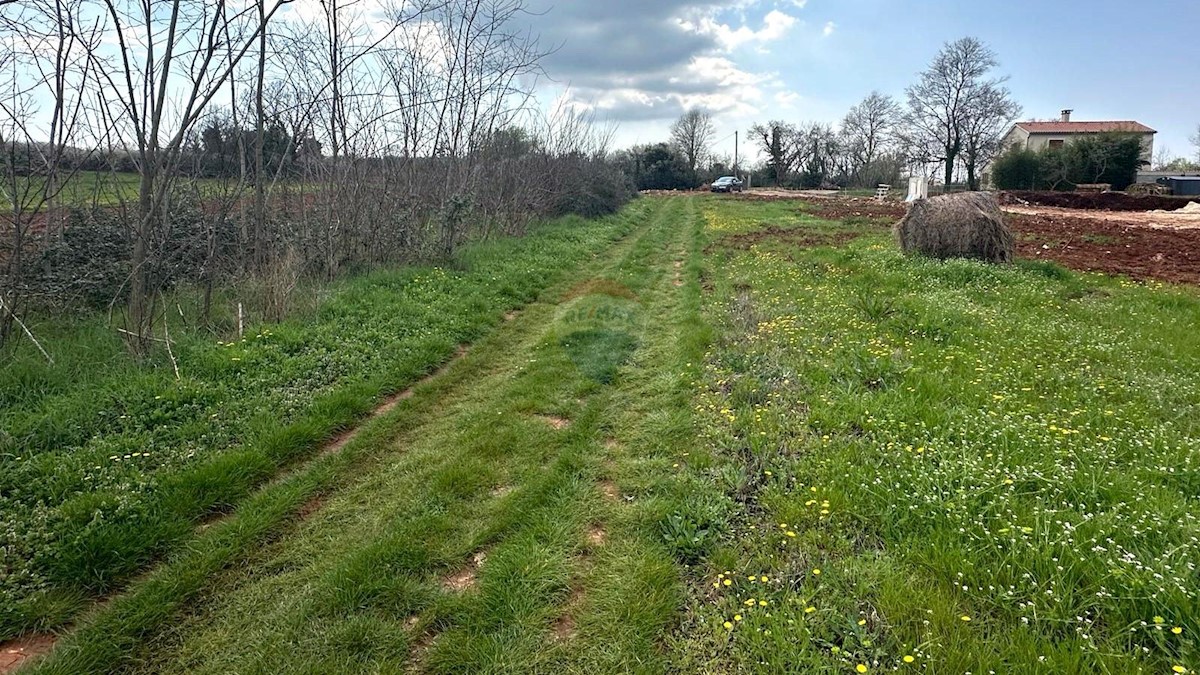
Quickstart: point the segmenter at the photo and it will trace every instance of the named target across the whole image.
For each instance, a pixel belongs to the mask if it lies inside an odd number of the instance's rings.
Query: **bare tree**
[[[865,167],[870,167],[892,141],[892,136],[901,117],[901,109],[892,97],[873,91],[869,95],[851,109],[843,119],[841,127],[842,143],[847,174],[856,179]]]
[[[796,132],[792,143],[793,153],[792,162],[802,172],[801,181],[803,187],[810,188],[820,187],[830,179],[841,152],[838,136],[830,125],[817,122],[811,122],[802,125]]]
[[[1200,164],[1200,124],[1197,127],[1196,133],[1189,139],[1194,146],[1196,151],[1196,161]]]
[[[0,199],[9,203],[2,220],[5,232],[0,247],[0,263],[5,271],[0,289],[0,346],[6,341],[22,310],[26,292],[27,255],[40,237],[44,245],[62,234],[64,212],[58,198],[79,169],[80,162],[93,152],[105,131],[90,102],[97,93],[92,81],[96,65],[95,56],[102,37],[97,21],[85,19],[83,0],[32,1],[0,15],[0,72],[4,72],[4,94],[0,101],[0,143],[3,147]],[[22,325],[24,332],[33,340],[32,333]]]
[[[972,93],[965,106],[962,124],[963,146],[962,158],[967,174],[969,190],[979,190],[981,186],[980,171],[990,163],[1000,153],[1004,134],[1021,113],[1021,107],[1011,99],[1009,91],[1002,86],[994,83],[981,83]]]
[[[607,149],[612,135],[572,110],[559,110],[547,121],[531,113],[545,50],[525,27],[526,0],[385,0],[382,10],[353,0],[319,0],[306,12],[279,12],[289,0],[35,0],[11,5],[2,1],[4,41],[0,41],[1,142],[7,154],[3,189],[40,190],[49,211],[73,164],[62,160],[78,148],[102,148],[110,171],[137,171],[137,199],[84,219],[85,228],[120,222],[126,254],[117,255],[104,297],[131,349],[141,354],[154,342],[169,284],[202,282],[206,309],[217,285],[229,281],[279,289],[262,316],[280,318],[299,274],[337,275],[351,263],[378,264],[447,255],[468,238],[520,232],[532,218],[561,213],[605,214],[629,196],[625,178],[611,170]],[[1,243],[0,332],[21,307],[15,300],[27,253],[42,255],[28,234],[44,232],[28,198],[12,197],[19,211]],[[31,38],[30,7],[43,13],[39,46],[46,69],[30,69],[32,48],[7,49]],[[53,61],[54,41],[71,46],[71,70]],[[700,150],[711,138],[711,122],[697,129]],[[57,100],[53,111],[38,114],[39,102]],[[56,98],[34,93],[38,87],[60,93]]]
[[[139,0],[103,0],[109,22],[106,35],[116,46],[116,56],[101,73],[110,89],[108,116],[116,120],[133,139],[133,151],[139,174],[137,213],[134,225],[126,334],[134,351],[142,353],[149,344],[159,281],[152,274],[152,248],[157,237],[171,225],[167,203],[183,144],[214,98],[224,89],[240,63],[279,9],[293,0],[276,0],[260,15],[257,7],[230,8],[224,0],[173,0],[154,6]]]
[[[918,81],[906,90],[908,106],[904,131],[905,141],[917,162],[942,164],[946,186],[953,183],[956,168],[967,143],[972,127],[982,127],[976,132],[983,134],[982,125],[973,119],[982,91],[989,89],[1001,90],[1005,78],[987,79],[988,74],[998,65],[995,53],[976,38],[968,37],[944,45],[929,67],[920,74]]]
[[[787,180],[794,168],[796,159],[796,143],[798,132],[793,125],[776,120],[763,124],[756,124],[749,131],[750,137],[758,144],[759,148],[767,158],[767,167],[771,173],[774,184],[778,186]]]
[[[1158,147],[1154,154],[1153,160],[1151,166],[1154,171],[1162,170],[1174,160],[1173,151],[1168,147],[1163,145]]]
[[[690,171],[694,174],[703,161],[707,158],[715,130],[711,114],[698,108],[692,108],[686,112],[671,125],[670,133],[672,143],[685,159]]]

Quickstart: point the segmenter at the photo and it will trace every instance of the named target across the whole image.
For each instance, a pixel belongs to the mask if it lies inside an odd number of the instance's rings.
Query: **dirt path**
[[[229,563],[165,623],[146,630],[123,617],[119,608],[95,615],[32,671],[236,672],[306,668],[325,672],[487,670],[497,657],[532,669],[605,658],[629,667],[657,657],[654,641],[671,618],[672,589],[679,593],[672,562],[643,541],[643,508],[633,495],[672,477],[668,466],[639,467],[634,478],[622,474],[630,444],[654,436],[618,413],[645,402],[644,381],[666,365],[662,358],[645,361],[649,349],[678,349],[662,328],[681,295],[692,292],[684,257],[692,230],[679,224],[697,218],[693,199],[662,199],[643,226],[546,301],[536,302],[422,384],[385,402],[370,423],[331,442],[322,456],[332,462],[349,449],[359,458],[342,488],[305,500],[291,526],[249,556]],[[629,608],[641,599],[640,627],[630,636]],[[662,602],[644,602],[646,580],[661,575],[653,590]],[[142,589],[134,587],[123,602],[135,604]],[[212,530],[236,528],[235,520]]]

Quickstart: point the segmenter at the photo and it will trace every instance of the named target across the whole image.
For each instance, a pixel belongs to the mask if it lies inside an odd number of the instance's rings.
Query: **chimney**
[[[1074,111],[1071,109],[1065,109],[1061,111],[1061,121],[1065,123],[1071,121],[1071,115]]]

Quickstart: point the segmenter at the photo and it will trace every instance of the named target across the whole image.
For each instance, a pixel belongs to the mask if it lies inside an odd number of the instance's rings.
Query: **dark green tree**
[[[1035,190],[1043,188],[1042,159],[1038,152],[1014,146],[998,158],[992,166],[992,176],[995,187],[1002,190]]]

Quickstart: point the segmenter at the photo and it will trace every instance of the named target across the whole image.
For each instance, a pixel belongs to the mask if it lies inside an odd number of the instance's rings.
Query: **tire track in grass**
[[[597,521],[604,523],[604,542],[576,564],[578,587],[563,605],[564,616],[570,616],[571,635],[561,641],[555,666],[568,672],[663,672],[670,669],[663,643],[677,619],[687,572],[661,534],[660,523],[671,514],[688,512],[692,486],[680,478],[679,463],[690,455],[692,432],[688,407],[691,365],[700,363],[696,352],[698,325],[693,322],[697,306],[691,299],[699,296],[698,275],[693,260],[698,223],[694,199],[689,199],[674,224],[675,236],[657,255],[652,266],[655,272],[640,295],[645,306],[642,344],[603,404],[603,424],[594,447],[592,498],[596,501]]]
[[[536,670],[556,667],[580,632],[577,617],[588,603],[587,572],[607,550],[609,535],[606,522],[595,502],[596,444],[613,375],[604,350],[622,350],[621,342],[599,338],[587,343],[594,351],[574,351],[579,334],[606,335],[614,328],[627,328],[630,317],[617,311],[643,290],[643,278],[659,274],[655,259],[661,255],[678,203],[650,227],[652,233],[595,280],[579,285],[560,309],[541,346],[552,352],[559,346],[569,353],[570,369],[562,362],[537,363],[527,373],[533,380],[548,373],[580,383],[594,380],[580,414],[571,418],[569,426],[557,425],[556,432],[574,437],[574,442],[565,443],[553,461],[559,466],[571,466],[570,504],[560,503],[528,518],[526,524],[503,537],[495,550],[498,558],[507,554],[524,560],[527,554],[535,559],[514,575],[513,570],[483,571],[479,595],[471,597],[466,620],[454,622],[409,666],[410,672],[486,671],[495,669]],[[510,598],[505,591],[504,585],[529,586],[536,597]],[[554,519],[554,536],[538,542],[539,518]],[[522,605],[524,610],[497,620],[506,601]],[[551,583],[537,598],[537,590],[548,570]],[[648,315],[652,307],[639,302],[638,316]],[[560,648],[548,651],[543,646],[548,642]],[[541,362],[540,351],[535,350],[533,362]],[[537,574],[539,564],[547,569]]]
[[[472,365],[469,356],[461,355],[425,385],[419,385],[397,396],[379,411],[379,415],[345,438],[295,473],[267,486],[229,519],[209,526],[189,549],[110,604],[96,610],[57,652],[37,665],[35,672],[107,672],[135,665],[132,655],[160,637],[165,622],[208,591],[206,583],[214,573],[254,550],[251,544],[268,540],[281,523],[292,517],[313,515],[325,501],[320,495],[334,487],[345,488],[355,482],[346,478],[357,462],[373,461],[395,450],[387,436],[405,435],[404,427],[414,428],[425,418],[437,419],[434,403],[453,401],[457,390],[485,379],[487,370],[496,366],[487,357]],[[609,256],[621,254],[646,236],[644,225],[609,251]],[[528,330],[524,314],[510,314],[499,333]],[[504,339],[485,340],[484,345],[503,344]],[[593,266],[602,265],[607,256],[602,256]]]

